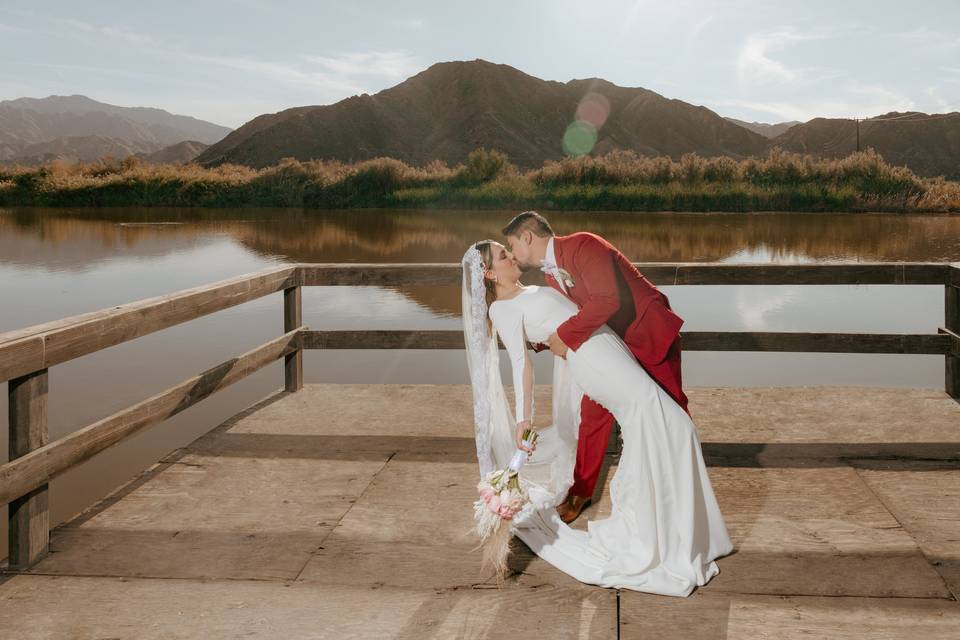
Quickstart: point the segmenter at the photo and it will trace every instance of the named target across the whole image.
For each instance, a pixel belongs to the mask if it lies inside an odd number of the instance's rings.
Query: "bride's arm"
[[[515,415],[517,423],[532,422],[534,407],[533,397],[534,375],[532,361],[526,346],[527,342],[523,325],[522,315],[519,311],[501,303],[492,305],[489,311],[492,322],[507,350],[511,363],[515,396]]]

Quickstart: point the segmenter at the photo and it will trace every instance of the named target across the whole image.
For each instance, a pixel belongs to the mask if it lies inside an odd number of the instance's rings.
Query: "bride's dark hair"
[[[492,267],[493,259],[493,255],[492,244],[497,241],[488,239],[477,242],[474,246],[480,254],[483,263],[484,273]],[[483,279],[485,290],[485,298],[488,309],[497,298],[496,289],[496,283],[485,277]],[[492,335],[492,322],[488,314],[486,321],[488,333],[488,335]]]

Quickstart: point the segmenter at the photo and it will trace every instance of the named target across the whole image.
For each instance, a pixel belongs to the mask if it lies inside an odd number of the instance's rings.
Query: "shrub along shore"
[[[765,158],[737,160],[725,157],[704,158],[688,153],[677,162],[665,157],[649,158],[630,152],[615,152],[602,157],[582,157],[546,162],[540,169],[518,170],[500,152],[478,149],[470,154],[466,163],[452,168],[439,161],[418,168],[388,157],[355,163],[286,160],[261,170],[232,164],[209,168],[196,165],[146,165],[132,158],[81,164],[53,163],[38,167],[0,167],[0,205],[63,206],[144,206],[352,208],[357,207],[410,208],[526,208],[639,211],[839,211],[960,212],[960,182],[921,178],[906,168],[891,166],[871,149],[840,159],[820,159],[773,149]]]

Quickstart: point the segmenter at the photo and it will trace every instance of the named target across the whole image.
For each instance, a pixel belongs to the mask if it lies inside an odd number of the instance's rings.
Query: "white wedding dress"
[[[732,545],[709,479],[696,429],[690,417],[642,368],[619,336],[604,324],[578,350],[569,350],[566,359],[554,358],[553,425],[540,431],[539,443],[520,473],[533,502],[513,519],[513,532],[543,559],[582,582],[659,594],[685,597],[719,572],[715,559],[732,552]],[[563,523],[553,507],[563,499],[571,483],[575,461],[580,399],[584,393],[611,411],[621,427],[623,446],[616,472],[610,482],[611,516],[587,522],[586,532]],[[578,312],[576,304],[550,287],[528,286],[513,298],[495,301],[488,313],[508,352],[512,364],[515,393],[515,416],[533,417],[533,369],[525,341],[545,342],[561,323]],[[504,468],[515,450],[512,431],[492,434],[490,449],[494,468]],[[500,394],[499,372],[494,372],[493,396]],[[505,404],[501,398],[492,398],[493,407]]]

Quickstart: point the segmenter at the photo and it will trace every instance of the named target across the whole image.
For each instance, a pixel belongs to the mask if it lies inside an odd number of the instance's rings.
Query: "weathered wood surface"
[[[779,596],[712,592],[703,588],[684,600],[656,597],[629,591],[621,592],[621,629],[623,638],[649,638],[715,640],[751,639],[792,640],[803,638],[854,640],[881,638],[885,640],[955,640],[955,628],[960,622],[960,613],[955,602],[940,599]]]
[[[10,381],[8,403],[9,456],[11,460],[21,457],[47,444],[48,440],[48,371],[44,369]],[[47,554],[49,537],[48,485],[37,483],[27,495],[22,494],[9,505],[8,519],[9,525],[8,557],[12,567],[28,567]]]
[[[307,385],[297,394],[275,394],[179,451],[53,533],[50,555],[29,571],[0,578],[0,628],[18,638],[232,638],[241,633],[253,638],[502,638],[506,623],[533,637],[616,638],[617,592],[581,584],[541,560],[516,540],[511,575],[501,591],[482,574],[468,534],[476,473],[469,388],[443,385]],[[955,637],[960,611],[947,561],[960,555],[960,506],[955,489],[960,478],[960,406],[940,390],[812,388],[689,389],[690,405],[708,460],[710,476],[735,545],[735,553],[718,561],[722,573],[685,600],[627,591],[620,593],[619,627],[623,638]],[[617,463],[608,457],[597,504],[585,511],[586,519],[609,513],[608,487]],[[928,460],[926,443],[936,443],[945,453]],[[743,460],[738,447],[759,447],[751,459]],[[830,444],[847,454],[824,461]],[[549,407],[545,388],[537,388],[539,406]]]
[[[0,503],[8,502],[33,490],[62,472],[151,425],[162,421],[186,409],[215,392],[245,377],[298,348],[300,343],[298,331],[292,331],[184,381],[143,401],[76,431],[51,443],[46,444],[0,466]]]
[[[291,266],[281,266],[169,294],[0,334],[0,380],[6,380],[61,363],[112,346],[285,289],[296,276],[296,269]]]
[[[960,520],[955,512],[943,509],[943,504],[960,505],[960,478],[955,470],[939,469],[936,464],[920,465],[905,464],[900,461],[862,461],[857,464],[857,471],[874,493],[883,501],[884,505],[911,534],[924,554],[942,577],[955,598],[960,599]]]
[[[946,354],[952,349],[953,339],[947,334],[870,334],[778,332],[682,332],[683,349],[687,351],[754,351],[919,354]],[[303,334],[304,348],[309,349],[464,349],[463,332],[459,330],[305,330]]]
[[[960,267],[953,267],[951,274],[955,281],[945,286],[945,321],[943,329],[954,339],[953,350],[945,356],[945,390],[952,397],[960,401]]]
[[[0,334],[0,380],[7,380],[84,355],[281,290],[313,285],[452,285],[462,281],[461,267],[457,264],[297,264],[277,267],[169,294]],[[903,263],[802,265],[651,264],[637,263],[643,272],[659,285],[704,284],[948,284],[948,299],[957,268],[940,263]]]
[[[302,325],[302,301],[301,286],[284,289],[284,332],[289,332],[299,329]],[[292,392],[299,390],[303,384],[303,350],[301,346],[292,353],[284,354],[284,368],[285,390]]]

